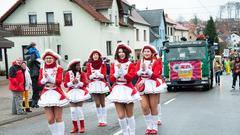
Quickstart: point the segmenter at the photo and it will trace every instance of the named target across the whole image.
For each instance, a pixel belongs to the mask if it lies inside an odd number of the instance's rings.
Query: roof
[[[138,12],[151,26],[152,27],[156,26],[160,26],[162,19],[161,19],[164,15],[164,10],[162,9],[156,9],[154,10],[146,10],[138,11]]]
[[[130,15],[133,15],[129,17],[133,22],[145,25],[150,26],[150,24],[146,21],[144,19],[136,10],[136,9],[133,8],[132,10],[132,14]]]
[[[160,35],[155,32],[151,29],[150,30],[150,42],[156,41],[155,40],[160,38]]]
[[[110,20],[105,17],[105,16],[100,13],[96,11],[95,7],[100,8],[101,6],[101,8],[109,6],[109,2],[106,2],[111,0],[73,0],[71,1],[77,4],[77,5],[83,9],[88,13],[94,18],[96,19],[94,20],[104,23],[110,23]],[[10,8],[0,19],[0,22],[2,22],[7,19],[7,17],[11,15],[19,6],[25,2],[25,0],[19,0],[11,7]],[[98,1],[98,3],[99,4],[94,5],[91,5],[91,3],[89,3],[94,1]],[[99,3],[101,1],[104,1],[102,5],[100,4]]]
[[[189,29],[178,23],[177,23],[175,27],[173,27],[177,30],[184,31],[188,31]]]
[[[11,41],[2,37],[0,37],[0,48],[9,48],[14,47],[14,42]]]
[[[87,2],[97,10],[106,9],[113,7],[112,6],[112,4],[113,0],[83,0]]]
[[[174,25],[178,24],[173,20],[165,16],[166,23]]]

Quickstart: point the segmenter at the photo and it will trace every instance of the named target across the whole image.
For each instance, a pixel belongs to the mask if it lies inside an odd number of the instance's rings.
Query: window
[[[30,55],[27,54],[27,50],[28,52],[27,47],[30,45],[22,45],[22,52],[23,60],[26,61],[29,57]]]
[[[37,15],[36,14],[32,15],[34,14],[30,15],[29,16],[29,24],[32,25],[36,25],[37,23]]]
[[[111,23],[112,21],[112,14],[109,14],[109,19]]]
[[[147,41],[146,30],[144,30],[144,41]]]
[[[57,52],[60,56],[61,54],[61,45],[57,45]],[[58,63],[59,64],[61,64],[59,60]]]
[[[47,24],[51,24],[54,23],[54,13],[52,12],[46,12],[46,16]]]
[[[106,41],[106,46],[107,52],[107,56],[112,55],[111,41]]]
[[[3,59],[2,53],[2,49],[0,47],[0,61],[4,60]]]
[[[67,26],[72,26],[73,25],[72,22],[72,13],[64,13],[64,25]]]
[[[173,35],[173,28],[171,26],[170,30],[170,34]]]
[[[139,29],[136,29],[136,40],[139,41]]]
[[[123,20],[125,24],[128,24],[128,16],[126,15],[124,15]]]
[[[115,26],[118,26],[118,19],[116,14],[115,19]]]
[[[117,43],[121,43],[123,41],[117,41]]]

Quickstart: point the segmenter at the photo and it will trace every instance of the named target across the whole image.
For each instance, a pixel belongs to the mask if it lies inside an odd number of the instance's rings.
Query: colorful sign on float
[[[190,80],[200,80],[201,78],[201,61],[197,60],[195,61],[176,61],[170,62],[170,79],[173,80],[189,81]]]

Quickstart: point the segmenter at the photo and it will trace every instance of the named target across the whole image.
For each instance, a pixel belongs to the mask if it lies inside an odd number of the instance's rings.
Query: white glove
[[[144,73],[142,72],[144,71],[140,70],[138,72],[137,70],[137,75],[140,76]]]
[[[49,82],[54,84],[55,83],[55,79],[52,77],[49,76],[47,77],[48,81]]]
[[[119,72],[115,72],[114,75],[114,76],[116,79],[119,78],[120,74],[119,76]]]
[[[91,74],[89,77],[91,80],[95,78],[96,78],[95,75],[96,74]]]
[[[75,86],[78,87],[83,87],[84,83],[83,85],[83,82],[77,82],[79,83]]]
[[[153,73],[152,70],[148,69],[147,72],[148,75],[151,76],[152,76]]]
[[[127,73],[127,71],[126,70],[122,70],[122,74],[124,77]]]
[[[40,82],[40,83],[44,85],[45,84],[47,83],[47,79],[46,78],[42,78]]]
[[[67,85],[68,87],[72,87],[73,85],[72,81],[68,82]]]
[[[104,76],[103,74],[99,74],[99,76],[98,74],[99,78],[102,78],[103,80]]]

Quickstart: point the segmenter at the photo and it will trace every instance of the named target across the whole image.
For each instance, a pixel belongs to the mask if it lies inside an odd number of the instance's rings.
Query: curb
[[[40,115],[44,113],[44,111],[42,110],[40,111],[33,112],[26,114],[28,115],[16,115],[16,117],[9,119],[1,121],[0,122],[0,126],[1,126],[12,123],[18,121],[25,119],[32,118],[32,117]]]

